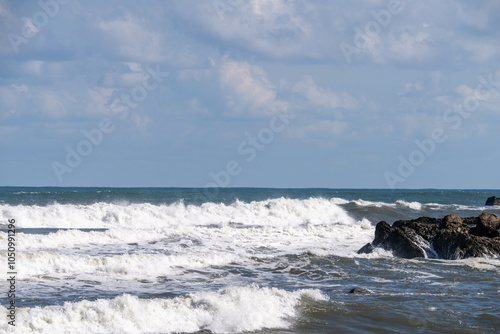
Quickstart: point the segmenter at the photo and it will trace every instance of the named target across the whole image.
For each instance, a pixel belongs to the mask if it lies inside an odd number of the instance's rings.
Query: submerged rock
[[[374,240],[361,248],[357,253],[371,253],[375,248],[380,247],[386,250],[392,251],[395,256],[404,258],[427,257],[450,259],[457,259],[486,256],[500,256],[500,218],[496,214],[485,212],[478,217],[462,218],[453,214],[446,216],[442,219],[423,217],[413,220],[397,221],[391,226],[384,221],[379,222],[376,227]]]
[[[500,205],[500,198],[498,198],[494,196],[490,197],[489,197],[486,202],[485,205],[488,206]]]

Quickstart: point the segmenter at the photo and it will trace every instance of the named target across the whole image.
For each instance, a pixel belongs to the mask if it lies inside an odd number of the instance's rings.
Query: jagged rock
[[[375,247],[379,245],[382,241],[386,239],[393,229],[389,224],[384,221],[380,221],[376,226],[375,235],[374,241],[373,239],[372,245]]]
[[[441,223],[441,219],[426,217],[421,217],[414,220],[404,221],[400,220],[395,222],[392,227],[402,227],[404,226],[416,231],[415,232],[422,237],[426,240],[430,240],[435,234],[439,228],[439,226]]]
[[[487,255],[490,256],[496,256],[500,255],[500,242],[491,239],[486,237],[481,237],[461,232],[449,230],[439,231],[433,241],[433,248],[440,257],[447,259],[460,259],[472,257],[479,257]]]
[[[456,259],[485,256],[500,256],[500,219],[496,214],[484,212],[478,217],[462,218],[453,214],[446,216],[442,219],[423,217],[417,219],[404,221],[397,221],[391,226],[384,221],[377,224],[374,241],[362,247],[357,253],[371,253],[377,247],[392,251],[394,255],[403,258],[426,257],[439,257],[447,259]]]
[[[498,198],[494,196],[488,198],[485,204],[485,206],[489,206],[500,205],[500,198]]]
[[[419,245],[420,242],[418,234],[413,230],[407,227],[393,229],[386,239],[381,242],[379,246],[385,249],[393,252],[395,256],[404,258],[425,257],[425,250],[421,247]]]
[[[366,245],[361,248],[356,252],[359,254],[369,254],[373,252],[374,248],[371,243],[367,243]]]

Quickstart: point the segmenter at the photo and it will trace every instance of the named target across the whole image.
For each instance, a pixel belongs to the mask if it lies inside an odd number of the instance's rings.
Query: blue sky
[[[282,0],[136,1],[56,0],[26,1],[0,0],[0,185],[53,186],[145,186],[202,187],[208,185],[239,187],[419,188],[500,188],[499,167],[500,111],[500,3],[496,1],[288,1]]]

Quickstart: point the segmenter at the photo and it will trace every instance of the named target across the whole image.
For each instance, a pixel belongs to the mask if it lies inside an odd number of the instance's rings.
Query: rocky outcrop
[[[489,197],[486,202],[485,205],[488,206],[500,205],[500,198],[498,198],[494,196],[490,197]]]
[[[377,247],[392,251],[395,256],[406,258],[425,257],[451,259],[457,259],[486,256],[500,256],[500,218],[494,213],[484,212],[479,217],[463,218],[453,214],[448,215],[441,219],[435,218],[423,217],[413,220],[397,221],[391,226],[384,221],[379,222],[376,227],[374,240],[361,248],[357,253],[371,253]]]

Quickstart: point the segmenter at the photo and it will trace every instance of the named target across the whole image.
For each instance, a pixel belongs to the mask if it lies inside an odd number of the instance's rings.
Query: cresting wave
[[[311,198],[304,200],[279,198],[262,201],[247,202],[237,201],[229,205],[209,202],[198,205],[185,204],[181,201],[168,205],[155,205],[147,203],[136,204],[120,203],[113,204],[100,202],[90,205],[60,204],[56,203],[48,206],[0,205],[0,221],[15,216],[20,228],[122,228],[143,229],[160,228],[165,226],[222,224],[227,223],[235,223],[247,225],[288,226],[307,224],[313,225],[338,223],[345,224],[352,224],[356,221],[343,209],[338,205],[344,201],[337,199]]]
[[[186,204],[181,201],[171,204],[156,205],[148,203],[110,203],[100,202],[89,205],[67,204],[56,203],[44,206],[32,205],[18,205],[0,204],[0,222],[15,216],[20,228],[112,228],[151,229],[177,225],[200,225],[234,223],[249,225],[284,226],[294,226],[302,224],[330,224],[334,223],[353,224],[359,217],[359,211],[365,213],[367,219],[376,224],[380,215],[386,214],[388,222],[397,211],[401,217],[408,214],[421,215],[447,211],[453,212],[460,211],[466,212],[496,210],[490,207],[449,204],[410,202],[399,200],[393,203],[376,202],[361,200],[348,201],[341,198],[322,198],[296,199],[278,198],[261,201],[245,202],[239,201],[229,204],[207,202],[200,205]],[[369,209],[374,209],[375,216],[371,218]]]
[[[55,306],[28,308],[18,308],[16,330],[4,322],[0,326],[1,332],[10,333],[160,333],[190,333],[206,330],[216,333],[238,333],[269,328],[289,328],[301,317],[299,309],[306,308],[308,303],[314,301],[328,301],[328,297],[318,290],[305,289],[289,292],[282,289],[251,287],[230,287],[214,292],[199,292],[171,299],[141,299],[131,295],[122,295],[113,299],[99,299],[94,301],[68,302],[61,306]],[[0,305],[0,312],[6,315],[6,308]]]
[[[432,210],[449,210],[472,211],[484,211],[493,208],[485,206],[473,206],[454,204],[425,203],[415,202],[417,201],[410,202],[399,200],[393,203],[377,202],[362,200],[357,200],[346,203],[353,203],[361,207],[370,207],[398,209],[404,208],[413,210],[417,211]]]

